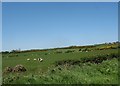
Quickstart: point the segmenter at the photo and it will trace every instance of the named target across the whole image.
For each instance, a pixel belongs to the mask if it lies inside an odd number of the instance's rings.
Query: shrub
[[[11,67],[7,67],[4,69],[4,73],[8,73],[12,72],[13,69]]]
[[[86,48],[84,48],[80,50],[84,51],[87,51],[89,49]]]
[[[44,54],[47,55],[47,53]]]
[[[79,60],[68,60],[56,61],[55,65],[57,66],[60,65],[66,65],[67,63],[68,66],[73,65],[79,65],[81,63],[88,63],[88,62],[97,64],[100,63],[105,60],[109,60],[114,58],[118,58],[118,54],[107,54],[105,55],[100,55],[93,57],[84,57]]]
[[[82,49],[79,49],[80,52]]]
[[[26,68],[22,65],[17,65],[13,68],[13,72],[25,72],[26,70]]]

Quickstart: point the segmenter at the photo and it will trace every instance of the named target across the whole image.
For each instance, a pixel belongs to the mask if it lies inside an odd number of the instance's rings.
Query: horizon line
[[[0,51],[1,52],[9,51],[9,52],[13,50],[28,51],[31,50],[41,50],[52,49],[61,48],[65,48],[73,46],[89,46],[101,44],[110,43],[115,43],[113,42],[117,43],[115,42],[120,42],[118,39],[117,41],[107,42],[97,43],[93,44],[89,44],[77,45],[72,45],[59,47],[55,47],[43,48],[37,48],[25,49],[18,48],[18,49],[5,50]]]

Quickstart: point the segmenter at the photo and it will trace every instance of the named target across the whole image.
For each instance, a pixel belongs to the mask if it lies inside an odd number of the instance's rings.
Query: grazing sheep
[[[38,58],[38,61],[42,62],[44,60],[42,58]]]
[[[34,62],[35,61],[38,59],[34,58]]]
[[[29,57],[27,60],[28,61],[30,61]]]

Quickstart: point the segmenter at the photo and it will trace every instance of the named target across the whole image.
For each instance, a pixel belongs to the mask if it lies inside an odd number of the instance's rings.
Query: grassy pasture
[[[71,59],[75,60],[79,59],[78,60],[83,57],[90,57],[103,54],[115,53],[119,52],[118,51],[114,49],[109,49],[111,50],[102,50],[101,52],[101,50],[86,52],[82,52],[66,53],[54,54],[49,52],[49,51],[43,52],[39,52],[31,53],[32,52],[28,53],[18,53],[17,56],[18,54],[17,58],[15,55],[15,57],[9,57],[9,54],[8,56],[7,54],[8,57],[5,57],[1,60],[3,60],[3,69],[8,66],[14,67],[15,65],[20,64],[24,65],[28,70],[28,71],[35,72],[36,70],[40,70],[39,69],[44,71],[48,69],[47,68],[54,64],[54,62],[60,60],[64,60]],[[43,58],[44,61],[42,62],[32,60],[35,58]],[[29,61],[27,61],[27,57],[28,58],[32,59]],[[49,53],[51,54],[45,55],[46,52]],[[14,54],[11,54],[11,56],[13,55],[14,56]]]
[[[67,84],[72,83],[91,84],[96,84],[100,83],[102,84],[107,83],[114,84],[118,83],[117,80],[117,71],[118,65],[117,58],[116,58],[109,60],[104,61],[100,64],[85,63],[80,65],[75,65],[69,66],[69,67],[64,65],[59,67],[62,69],[62,71],[56,70],[58,72],[50,72],[54,69],[57,69],[58,67],[55,67],[55,62],[59,61],[68,60],[81,60],[81,58],[90,58],[101,55],[108,55],[112,53],[117,54],[118,54],[118,50],[117,48],[113,49],[96,50],[96,48],[98,48],[109,47],[110,45],[104,45],[97,46],[93,48],[88,48],[92,50],[93,51],[84,52],[80,52],[79,49],[81,48],[63,49],[59,49],[43,51],[29,52],[13,53],[3,54],[2,60],[3,62],[3,71],[7,66],[13,67],[19,64],[22,64],[27,70],[26,72],[22,73],[20,73],[20,79],[12,82],[10,83],[20,83],[19,81],[19,80],[23,80],[21,83],[26,83],[27,85],[27,81],[26,80],[31,77],[34,79],[31,82],[28,83],[43,83],[47,84],[56,83],[65,83]],[[11,73],[7,74],[3,74],[4,79],[5,78],[15,76],[15,77],[17,76],[16,73]],[[43,60],[43,62],[36,61],[32,60],[35,58],[42,58]],[[104,72],[108,69],[106,68],[110,68],[107,70],[110,70],[110,74],[106,74],[109,72]],[[115,45],[111,45],[112,46],[117,47],[117,44],[113,44]],[[74,52],[70,52],[66,53],[66,51],[72,51]],[[27,58],[30,58],[30,61],[27,61]],[[103,75],[101,72],[99,71],[103,71]],[[38,80],[34,80],[35,77]],[[74,78],[77,81],[73,81]],[[72,80],[70,77],[74,77],[73,78]],[[51,76],[52,78],[54,80],[51,80]],[[66,82],[65,82],[61,80],[65,80]],[[40,78],[41,77],[43,78],[43,80]],[[44,80],[44,79],[48,79],[46,80],[48,81]],[[68,79],[68,83],[66,80]],[[27,76],[28,78],[24,77]],[[84,66],[80,66],[82,65],[84,65]],[[61,53],[56,53],[59,52]],[[86,80],[83,79],[85,78]],[[64,74],[66,75],[63,75]],[[34,75],[34,78],[33,77]]]

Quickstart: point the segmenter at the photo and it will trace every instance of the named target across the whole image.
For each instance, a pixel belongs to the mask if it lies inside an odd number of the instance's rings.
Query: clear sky
[[[24,3],[26,2],[20,3],[7,3],[7,2],[2,4],[2,21],[3,25],[2,34],[2,38],[3,50],[8,50],[17,49],[19,48],[23,50],[26,49],[39,49],[48,48],[61,47],[75,45],[86,45],[100,43],[110,42],[117,41],[118,39],[118,4],[117,2],[113,2],[99,3],[98,2],[94,3],[93,2],[87,3],[79,2],[81,3],[51,3],[53,2],[47,3],[41,3],[43,2],[35,3],[28,3],[30,2]]]
[[[0,51],[2,51],[2,3],[0,1]],[[0,56],[1,56],[1,55],[0,54]],[[0,81],[0,83],[1,83],[1,82]]]

